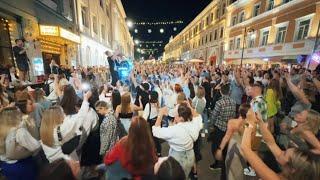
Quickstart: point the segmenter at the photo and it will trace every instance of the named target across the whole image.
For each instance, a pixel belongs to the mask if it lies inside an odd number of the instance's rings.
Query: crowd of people
[[[237,66],[209,66],[202,64],[185,64],[181,65],[165,64],[148,65],[136,63],[126,82],[119,80],[116,68],[119,55],[113,55],[108,52],[108,61],[113,70],[108,71],[103,68],[72,68],[69,72],[59,70],[59,66],[53,61],[51,65],[51,73],[42,88],[33,88],[21,83],[16,83],[5,74],[1,75],[0,92],[0,173],[3,178],[11,180],[26,179],[121,179],[197,179],[197,165],[204,155],[201,152],[203,141],[211,142],[212,163],[210,169],[221,169],[221,179],[243,179],[247,176],[256,176],[262,179],[320,179],[320,70],[320,66],[312,71],[299,66],[290,69],[275,67],[268,69],[256,68],[241,68]],[[163,150],[164,142],[170,147],[168,153]]]

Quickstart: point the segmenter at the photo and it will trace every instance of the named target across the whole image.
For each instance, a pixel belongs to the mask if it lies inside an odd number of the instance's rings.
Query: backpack
[[[50,89],[50,84],[54,83],[52,82],[48,83],[48,82],[47,80],[43,87],[43,89],[45,93],[46,96],[49,96],[53,90],[51,92]]]

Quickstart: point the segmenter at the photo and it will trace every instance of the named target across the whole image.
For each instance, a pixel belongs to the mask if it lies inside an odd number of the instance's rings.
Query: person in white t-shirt
[[[193,148],[194,142],[198,139],[199,133],[203,126],[202,121],[202,117],[194,111],[188,103],[181,103],[178,107],[177,111],[174,118],[174,125],[166,128],[161,128],[161,122],[163,117],[168,114],[168,109],[165,107],[160,110],[155,124],[152,128],[153,136],[166,140],[170,146],[169,155],[175,158],[179,162],[183,169],[187,178],[195,162],[195,156]]]

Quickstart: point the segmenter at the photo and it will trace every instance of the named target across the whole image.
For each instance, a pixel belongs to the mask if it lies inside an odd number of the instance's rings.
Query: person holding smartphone
[[[13,47],[13,51],[16,61],[17,66],[19,70],[19,80],[25,82],[28,75],[29,67],[29,60],[26,53],[27,49],[24,45],[24,40],[22,39],[17,39],[15,40],[16,46]]]

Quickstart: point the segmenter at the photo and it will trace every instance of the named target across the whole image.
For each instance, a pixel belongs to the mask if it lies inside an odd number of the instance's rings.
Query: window
[[[192,31],[189,31],[189,37],[191,40],[192,35]]]
[[[225,13],[226,7],[226,3],[223,3],[222,8],[222,14],[220,15],[224,15]]]
[[[205,44],[207,44],[208,40],[208,35],[206,35],[205,38]]]
[[[231,26],[233,26],[237,24],[237,16],[233,16],[232,18],[232,22],[230,23],[232,23]]]
[[[267,10],[272,10],[274,7],[274,0],[269,0],[268,3]]]
[[[110,17],[109,8],[108,4],[107,6],[106,4],[106,14],[109,18]]]
[[[255,43],[255,39],[256,37],[254,33],[250,33],[248,36],[248,48],[250,48],[254,47]]]
[[[225,28],[221,27],[220,32],[220,38],[223,38],[224,29]]]
[[[243,11],[239,13],[239,23],[243,22],[244,20],[244,11]]]
[[[240,49],[240,45],[241,41],[240,37],[238,37],[236,38],[235,49]]]
[[[261,31],[261,46],[266,46],[268,42],[269,30],[264,30],[266,31]]]
[[[230,40],[229,43],[229,50],[234,50],[234,40]]]
[[[213,13],[210,13],[210,22],[214,21],[213,20]]]
[[[101,35],[102,39],[106,40],[105,39],[105,27],[102,23],[101,28]]]
[[[209,24],[209,16],[207,16],[206,19],[206,26],[210,25]]]
[[[214,40],[217,40],[218,32],[218,30],[216,28],[214,31]]]
[[[287,28],[286,26],[282,27],[279,27],[277,31],[276,43],[284,43],[285,41],[285,39]]]
[[[212,40],[212,32],[210,32],[209,38],[209,42],[213,41]]]
[[[93,16],[92,19],[92,24],[94,33],[98,34],[97,21],[97,20],[96,16]]]
[[[56,0],[40,0],[41,2],[55,11],[58,11],[58,3],[60,3]]]
[[[253,17],[254,17],[260,14],[260,3],[254,5]]]
[[[283,3],[287,3],[293,0],[283,0]]]
[[[220,9],[218,8],[216,12],[216,19],[220,18],[219,17]]]
[[[82,6],[81,9],[82,23],[83,26],[88,27],[89,26],[88,21],[88,14],[87,7]]]
[[[298,32],[296,38],[296,40],[300,40],[305,39],[308,35],[309,28],[310,24],[310,19],[306,20],[305,20],[298,22]]]
[[[100,0],[100,7],[103,8],[103,0]]]

